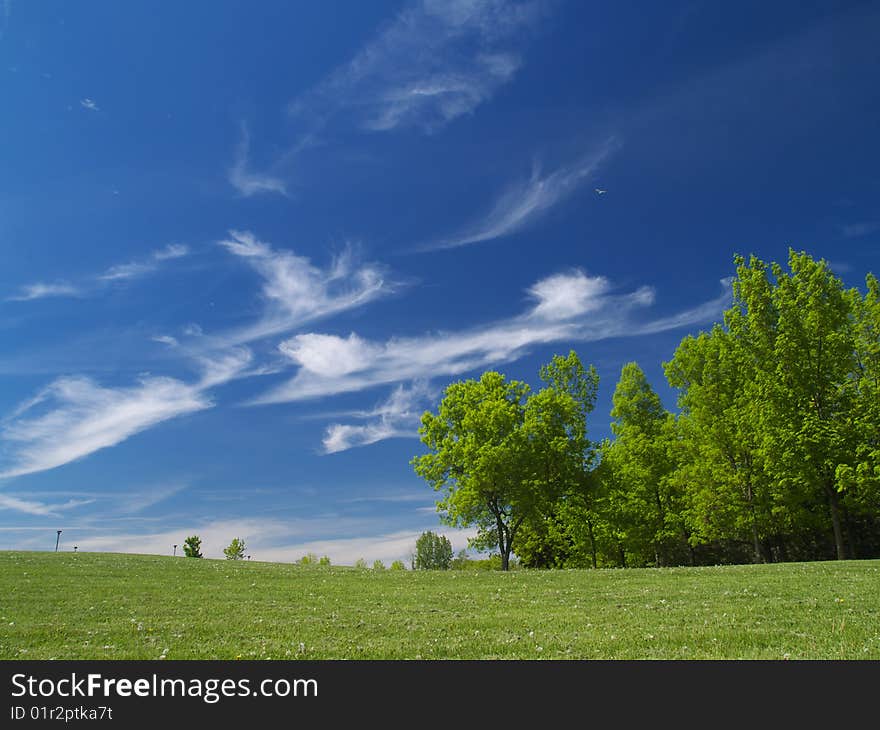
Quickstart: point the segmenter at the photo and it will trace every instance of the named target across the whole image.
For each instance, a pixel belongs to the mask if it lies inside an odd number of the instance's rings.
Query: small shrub
[[[195,558],[202,558],[203,556],[200,549],[201,543],[201,538],[197,535],[193,535],[186,538],[183,545],[184,553],[186,557]]]
[[[245,542],[236,537],[231,542],[223,551],[227,560],[244,560],[246,547],[245,546]]]

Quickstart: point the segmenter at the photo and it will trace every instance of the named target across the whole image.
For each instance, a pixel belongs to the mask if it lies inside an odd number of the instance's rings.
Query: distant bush
[[[478,559],[463,557],[461,551],[452,562],[451,568],[455,570],[502,570],[502,563],[500,554],[495,553],[491,554],[484,558]],[[519,561],[512,555],[509,564],[509,570],[516,570],[521,568]]]
[[[416,550],[413,560],[413,568],[422,570],[429,569],[449,569],[453,555],[451,543],[447,537],[436,534],[431,531],[425,531],[418,539],[416,543]]]
[[[329,557],[325,555],[321,557],[319,561],[319,565],[324,566],[329,566],[331,565],[331,561]]]
[[[382,561],[378,559],[374,561],[373,566],[372,565],[373,570],[385,570],[386,567]]]
[[[310,552],[306,555],[302,556],[298,562],[299,565],[308,566],[315,565],[318,563],[318,559],[315,554]]]
[[[360,558],[355,562],[354,567],[358,569],[364,570],[368,569],[368,566],[366,560],[362,558]]]
[[[231,542],[223,551],[227,560],[244,560],[246,547],[245,546],[245,542],[236,537]]]
[[[202,558],[203,556],[200,549],[201,545],[201,538],[197,535],[193,535],[186,538],[183,545],[184,553],[186,557],[197,558]]]
[[[391,563],[390,570],[396,571],[399,570],[405,570],[406,568],[404,562],[400,560],[396,560]]]

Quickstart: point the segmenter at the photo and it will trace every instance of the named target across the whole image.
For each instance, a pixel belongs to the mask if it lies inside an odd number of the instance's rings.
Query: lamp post
[[[63,531],[59,529],[57,532],[56,543],[55,552],[58,552],[59,545],[60,541],[60,536],[62,532]]]
[[[174,544],[173,547],[173,556],[176,556],[176,552],[177,544]]]

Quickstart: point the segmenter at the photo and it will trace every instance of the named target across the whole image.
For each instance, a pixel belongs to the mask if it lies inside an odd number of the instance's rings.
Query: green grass
[[[366,570],[101,553],[0,552],[0,658],[5,659],[712,659],[880,659],[880,560],[696,568],[495,572],[485,571],[412,572]]]

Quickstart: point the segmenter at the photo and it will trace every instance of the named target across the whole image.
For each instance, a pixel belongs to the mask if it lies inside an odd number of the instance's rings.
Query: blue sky
[[[863,286],[865,273],[880,270],[879,8],[875,2],[603,3],[515,0],[388,2],[2,2],[0,10],[0,549],[53,549],[58,528],[63,549],[167,553],[197,532],[208,557],[219,557],[232,537],[244,537],[255,560],[295,560],[310,551],[339,563],[407,558],[423,529],[444,530],[461,549],[470,533],[441,526],[431,489],[415,476],[408,461],[423,450],[416,434],[419,413],[435,406],[446,384],[492,368],[537,385],[537,371],[553,354],[573,349],[599,369],[601,384],[590,435],[608,436],[610,397],[623,363],[638,360],[669,408],[676,406],[661,371],[681,338],[720,319],[736,252],[784,262],[789,246],[827,259],[848,285]]]

